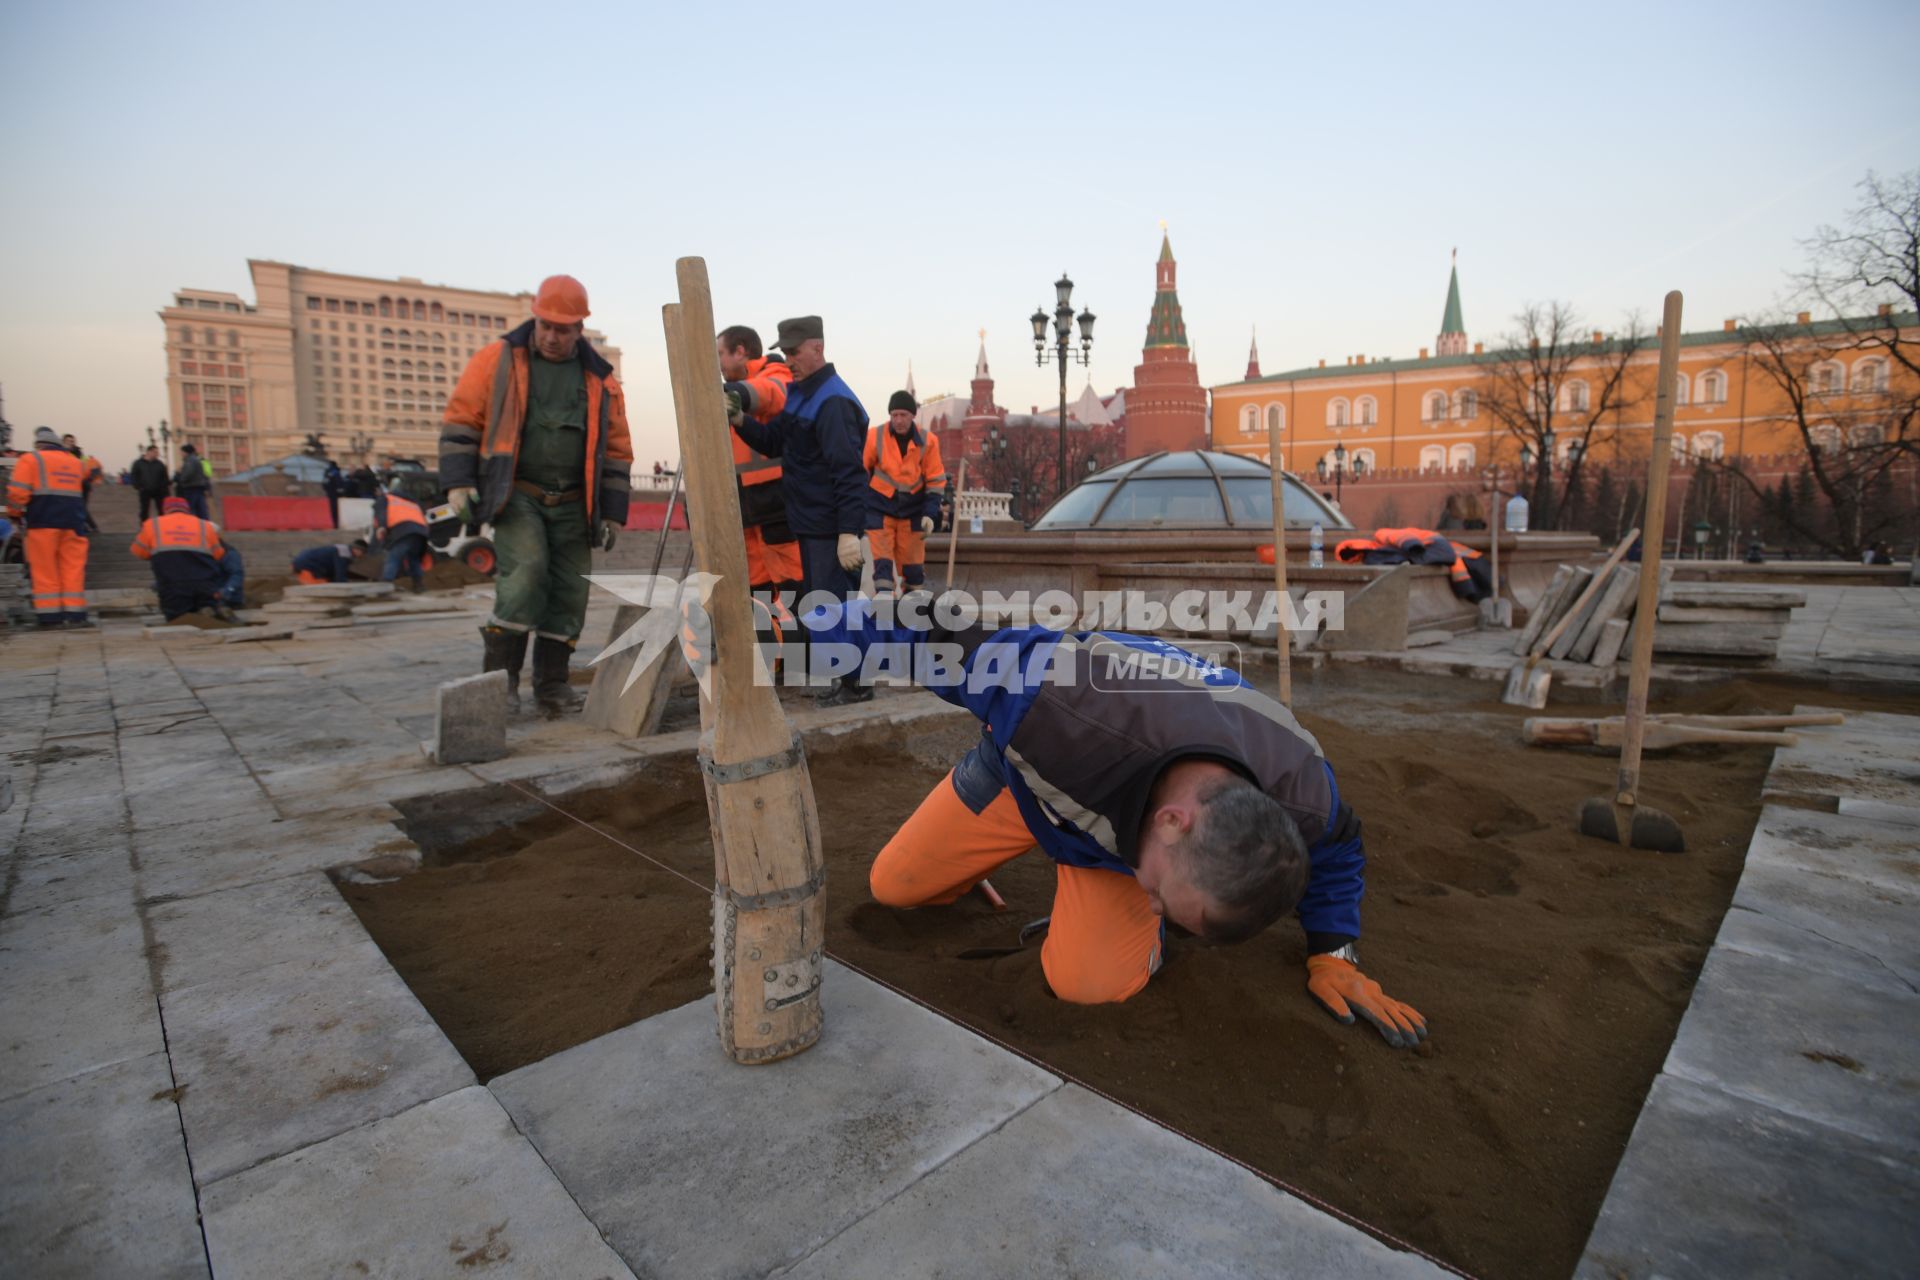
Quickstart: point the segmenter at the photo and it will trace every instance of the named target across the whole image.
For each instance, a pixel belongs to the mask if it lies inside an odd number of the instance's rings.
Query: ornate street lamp
[[[1332,475],[1335,485],[1335,503],[1339,504],[1343,490],[1343,481],[1348,469],[1347,464],[1348,452],[1343,443],[1337,442],[1332,454],[1333,458],[1333,466],[1330,470],[1324,456],[1316,462],[1316,471],[1318,479],[1323,483]],[[1357,458],[1354,464],[1353,472],[1358,476],[1364,468]]]
[[[1058,458],[1056,472],[1057,493],[1064,493],[1067,486],[1067,368],[1076,358],[1083,367],[1089,363],[1095,317],[1091,310],[1083,310],[1077,318],[1079,333],[1079,347],[1077,353],[1073,347],[1073,333],[1076,319],[1071,303],[1073,283],[1064,272],[1055,285],[1057,303],[1052,318],[1054,326],[1053,346],[1050,351],[1046,329],[1048,314],[1039,308],[1029,319],[1033,327],[1037,366],[1044,366],[1051,358],[1059,367]]]

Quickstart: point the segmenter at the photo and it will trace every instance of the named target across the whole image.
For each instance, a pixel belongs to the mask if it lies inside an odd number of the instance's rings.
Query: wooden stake
[[[1624,740],[1613,805],[1618,837],[1623,848],[1629,848],[1638,787],[1660,584],[1678,356],[1683,298],[1678,290],[1667,293],[1664,302],[1655,419],[1649,464],[1641,571],[1635,617]]]
[[[770,679],[755,679],[760,663],[714,334],[711,299],[704,261],[694,256],[676,262],[680,303],[663,309],[686,487],[688,515],[697,568],[717,578],[706,599],[714,650],[708,683],[712,714],[700,750],[715,854],[714,949],[715,989],[721,1044],[737,1063],[765,1063],[802,1051],[818,1040],[823,1022],[819,993],[824,955],[823,863],[816,807],[801,743],[782,713]]]
[[[1284,475],[1281,464],[1281,445],[1278,423],[1270,414],[1268,426],[1272,512],[1274,528],[1274,573],[1277,611],[1276,620],[1276,645],[1278,653],[1278,697],[1283,705],[1291,706],[1291,632],[1287,625],[1290,606],[1287,576],[1284,501]]]
[[[1500,531],[1501,509],[1499,483],[1499,468],[1497,463],[1491,467],[1492,475],[1488,514],[1491,548],[1491,597],[1494,603],[1496,623],[1499,617],[1500,589]]]
[[[952,521],[950,529],[946,573],[946,587],[950,592],[953,588],[960,527],[959,499],[964,489],[967,461],[964,456],[960,461],[954,488],[954,500],[952,510]]]

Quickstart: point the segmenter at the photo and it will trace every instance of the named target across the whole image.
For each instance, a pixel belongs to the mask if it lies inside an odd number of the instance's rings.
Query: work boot
[[[545,635],[535,637],[533,649],[533,681],[535,697],[542,711],[552,717],[578,710],[584,700],[570,685],[569,676],[572,645]]]
[[[521,705],[520,688],[522,667],[524,662],[528,641],[528,633],[493,627],[482,628],[484,646],[483,673],[501,669],[507,673],[507,699],[509,712],[519,712]]]
[[[92,630],[97,629],[97,625],[87,614],[69,615],[66,621],[66,628],[74,630]]]
[[[860,685],[857,675],[850,674],[841,677],[815,698],[815,706],[821,708],[834,707],[869,701],[874,697],[873,687]]]

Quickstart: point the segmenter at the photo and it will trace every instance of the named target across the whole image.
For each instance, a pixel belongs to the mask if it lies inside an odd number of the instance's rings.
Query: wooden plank
[[[1738,625],[1767,624],[1784,625],[1790,620],[1791,610],[1775,608],[1696,607],[1662,603],[1658,608],[1657,617],[1660,623],[1712,623]]]
[[[1548,652],[1549,657],[1556,660],[1564,659],[1569,653],[1581,630],[1597,605],[1613,575],[1604,565],[1600,572],[1588,572],[1589,582],[1582,589],[1591,592],[1585,600],[1576,600],[1570,608],[1571,620],[1551,646]],[[1590,580],[1600,577],[1601,572],[1607,572],[1607,580],[1595,583]]]
[[[1662,597],[1662,604],[1705,607],[1793,608],[1804,606],[1807,600],[1802,588],[1684,582],[1672,586]]]
[[[1636,599],[1636,606],[1633,612],[1629,615],[1630,625],[1626,640],[1626,646],[1623,652],[1631,653],[1639,623],[1638,608],[1640,600],[1648,597],[1649,593],[1643,591]],[[1659,580],[1650,597],[1657,601],[1672,579],[1675,567],[1669,563],[1660,565]],[[1644,561],[1641,567],[1644,573]]]
[[[1568,584],[1574,576],[1573,566],[1563,564],[1558,566],[1549,584],[1538,599],[1514,645],[1514,652],[1523,656],[1529,652],[1533,644],[1544,631],[1550,618],[1565,600]]]
[[[1654,639],[1654,651],[1665,654],[1685,654],[1717,656],[1773,657],[1776,653],[1785,629],[1780,627],[1742,626],[1737,627],[1712,624],[1662,624],[1657,629]]]
[[[1624,647],[1631,624],[1627,618],[1615,617],[1604,624],[1590,659],[1592,665],[1603,668],[1615,665]]]
[[[1639,569],[1638,565],[1622,564],[1597,601],[1591,614],[1568,653],[1569,658],[1576,662],[1590,661],[1605,624],[1617,617],[1637,592]]]

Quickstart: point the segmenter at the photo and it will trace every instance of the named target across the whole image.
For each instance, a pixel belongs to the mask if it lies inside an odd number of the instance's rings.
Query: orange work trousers
[[[779,583],[798,583],[803,578],[798,539],[781,544],[765,542],[759,526],[748,526],[744,529],[750,587],[772,586]]]
[[[297,574],[298,583],[302,585],[323,585],[332,583],[332,579],[309,570],[299,570]]]
[[[1056,886],[1049,931],[1041,952],[1042,967],[1054,995],[1073,1004],[1121,1002],[1142,990],[1162,960],[1162,923],[1136,879],[1116,871],[1056,864]],[[896,908],[951,903],[1005,862],[1035,849],[1035,840],[1006,789],[976,815],[955,791],[951,770],[881,851],[870,870],[870,887],[876,900]]]
[[[88,538],[78,531],[55,528],[29,528],[25,535],[25,554],[32,585],[33,607],[40,621],[48,623],[60,621],[63,617],[84,618],[86,613],[85,572],[89,546]]]
[[[897,564],[900,579],[912,588],[924,584],[925,534],[921,531],[920,520],[883,516],[880,527],[868,530],[874,565],[875,590],[894,585]]]

